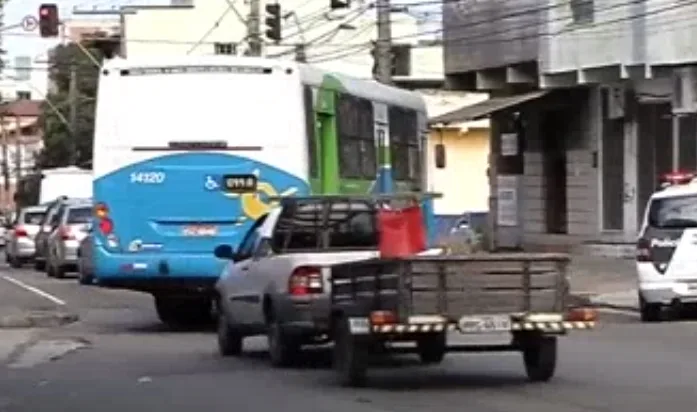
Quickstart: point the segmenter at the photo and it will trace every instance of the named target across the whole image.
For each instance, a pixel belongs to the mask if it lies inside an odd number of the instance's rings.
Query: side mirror
[[[88,223],[89,224],[85,224],[82,228],[82,231],[85,233],[91,233],[92,231],[92,224]]]
[[[435,164],[437,169],[442,169],[446,167],[446,149],[444,144],[440,143],[435,145],[434,150]]]
[[[234,262],[236,259],[237,255],[234,250],[230,245],[225,244],[217,246],[214,250],[214,254],[217,258],[222,259],[231,260]]]

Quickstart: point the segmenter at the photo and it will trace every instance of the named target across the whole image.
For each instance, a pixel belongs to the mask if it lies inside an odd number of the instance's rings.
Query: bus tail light
[[[98,220],[98,226],[100,231],[103,235],[107,236],[112,234],[114,229],[114,225],[113,221],[109,217],[109,210],[108,206],[104,203],[99,203],[95,205],[94,212]]]
[[[99,221],[99,228],[101,232],[105,235],[109,235],[112,234],[114,227],[113,221],[112,220],[108,218],[104,218]]]
[[[294,270],[289,279],[288,289],[291,296],[305,296],[324,292],[323,291],[323,284],[321,268],[312,266],[300,266]]]

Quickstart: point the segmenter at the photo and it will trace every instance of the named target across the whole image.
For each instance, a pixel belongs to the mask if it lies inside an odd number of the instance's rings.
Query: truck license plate
[[[459,330],[463,333],[487,333],[509,331],[512,329],[510,316],[506,315],[483,315],[479,316],[463,316],[458,322]]]

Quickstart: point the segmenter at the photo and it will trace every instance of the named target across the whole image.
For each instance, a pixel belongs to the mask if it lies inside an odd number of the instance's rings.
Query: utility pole
[[[15,185],[18,185],[20,180],[22,177],[22,149],[23,143],[22,136],[21,117],[15,114],[15,160],[14,158],[15,166]]]
[[[77,77],[77,69],[75,64],[72,64],[70,70],[70,76],[68,96],[69,102],[69,114],[70,136],[68,147],[69,147],[69,165],[76,165],[77,161],[77,140],[78,136],[77,129],[78,98]]]
[[[247,21],[248,36],[249,42],[249,56],[262,56],[261,20],[261,0],[250,0],[250,10]]]
[[[377,69],[376,78],[381,83],[392,84],[392,57],[391,8],[390,0],[376,0],[377,14],[377,23],[378,39],[377,37],[375,56]]]
[[[9,202],[10,198],[10,182],[9,159],[8,141],[7,132],[5,126],[5,118],[4,114],[0,116],[0,131],[2,134],[2,168],[4,196],[3,197],[3,208],[7,206]]]

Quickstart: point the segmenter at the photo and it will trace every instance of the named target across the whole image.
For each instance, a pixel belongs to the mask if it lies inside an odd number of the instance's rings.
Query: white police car
[[[697,181],[695,174],[681,172],[664,175],[661,180],[661,189],[653,194],[646,205],[643,222],[636,248],[636,265],[638,277],[639,300],[642,322],[654,322],[662,320],[662,309],[666,307],[681,308],[687,306],[697,306]]]

